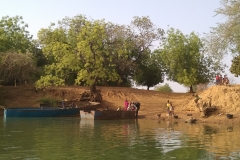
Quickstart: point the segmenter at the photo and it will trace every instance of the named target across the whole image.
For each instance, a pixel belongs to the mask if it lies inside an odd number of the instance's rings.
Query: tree
[[[71,19],[67,17],[62,20],[58,22],[58,26],[52,23],[48,28],[41,29],[38,33],[38,42],[36,42],[42,50],[44,56],[48,62],[44,68],[44,73],[41,77],[36,83],[36,88],[42,88],[50,86],[58,86],[68,84],[74,84],[78,72],[82,66],[78,59],[77,52],[78,54],[77,43],[77,37],[80,31],[86,20],[85,16],[79,15]],[[38,54],[39,52],[38,49],[34,55],[37,56]]]
[[[32,42],[32,37],[26,29],[27,29],[28,25],[24,22],[22,17],[21,16],[17,16],[13,17],[5,16],[7,17],[2,17],[2,19],[0,21],[0,52],[9,52],[7,51],[14,53],[27,53],[27,51],[31,52],[32,46],[31,40]]]
[[[75,84],[91,86],[92,91],[96,91],[96,85],[115,84],[130,84],[129,82],[133,76],[136,68],[148,54],[149,49],[154,41],[159,39],[162,35],[162,30],[156,28],[151,22],[148,17],[144,17],[140,18],[136,17],[130,26],[118,25],[109,22],[107,23],[103,20],[88,20],[85,16],[79,15],[71,19],[70,18],[66,18],[58,22],[58,26],[52,24],[48,29],[41,29],[38,34],[40,47],[42,48],[43,53],[48,60],[49,64],[46,65],[45,70],[45,74],[37,83],[37,87],[48,87],[44,85],[63,85],[69,83],[69,75],[73,75],[70,78],[75,80]],[[50,80],[54,78],[54,82]]]
[[[234,74],[236,78],[237,77],[240,75],[240,55],[235,57],[234,57],[232,61],[232,64],[230,68],[230,72]]]
[[[130,25],[124,26],[126,25],[119,25],[108,23],[106,30],[107,37],[111,40],[111,45],[109,45],[110,52],[113,53],[113,61],[116,65],[116,69],[120,79],[119,83],[116,85],[129,85],[131,80],[135,77],[136,70],[139,70],[140,64],[143,68],[144,64],[141,62],[150,56],[150,52],[149,52],[152,48],[154,42],[162,39],[163,37],[164,31],[154,25],[151,21],[149,17],[134,17],[134,18]]]
[[[147,86],[147,90],[149,90],[149,88],[154,86],[155,85],[164,81],[164,75],[163,68],[161,65],[162,63],[157,60],[159,60],[153,52],[147,59],[141,61],[141,64],[139,64],[134,75],[135,75],[134,80],[135,80],[137,85],[140,85]]]
[[[78,58],[81,64],[85,64],[83,66],[78,73],[78,75],[76,81],[77,84],[84,82],[87,85],[91,87],[91,92],[96,92],[96,86],[97,82],[102,80],[103,79],[107,80],[108,81],[116,81],[120,78],[116,71],[116,65],[113,63],[112,58],[113,60],[113,55],[109,50],[109,46],[112,42],[111,41],[108,37],[106,33],[106,26],[107,24],[102,20],[98,20],[96,21],[90,21],[86,22],[78,36],[78,41],[77,45],[78,51]]]
[[[158,50],[161,58],[162,58],[166,68],[166,72],[168,79],[177,82],[186,86],[190,86],[190,92],[193,92],[192,85],[196,85],[200,83],[205,83],[209,82],[213,79],[216,71],[221,68],[217,68],[213,62],[212,58],[204,54],[204,45],[199,37],[193,32],[189,35],[183,35],[183,33],[178,30],[175,31],[172,27],[168,32],[168,37],[164,40],[161,46],[163,48]]]
[[[132,21],[130,26],[129,26],[131,31],[129,35],[128,35],[131,45],[133,56],[132,58],[136,61],[138,61],[145,58],[146,55],[147,57],[149,53],[148,51],[152,49],[153,45],[154,42],[163,40],[164,38],[164,30],[160,28],[159,28],[153,24],[148,16],[146,17],[139,17],[135,16],[133,21]]]
[[[163,84],[165,85],[160,85],[155,87],[154,90],[164,92],[173,92],[173,91],[169,85],[168,83]]]
[[[240,11],[239,7],[240,5],[240,1],[238,0],[221,0],[222,7],[219,8],[215,11],[217,15],[219,15],[223,16],[225,21],[218,23],[217,27],[213,27],[210,33],[206,36],[208,51],[213,57],[219,61],[221,61],[224,57],[224,55],[231,53],[235,58],[234,62],[236,62],[237,56],[239,56],[240,52],[240,36],[239,38],[240,28],[239,17]],[[234,69],[231,69],[233,74],[237,75],[239,74],[236,72],[238,74],[235,74]],[[233,68],[235,68],[234,65]]]
[[[35,62],[33,61],[32,57],[28,54],[25,55],[21,54],[12,53],[8,52],[9,53],[0,54],[1,63],[0,64],[0,76],[1,74],[0,80],[2,80],[4,84],[14,84],[16,87],[17,83],[21,84],[30,81],[32,77],[36,72]]]
[[[114,38],[112,39],[106,32],[109,24],[102,20],[89,20],[85,18],[85,16],[80,15],[70,19],[66,18],[58,22],[58,26],[52,24],[49,28],[41,30],[38,34],[39,39],[39,43],[42,47],[43,53],[49,60],[49,64],[45,66],[45,75],[43,76],[37,81],[36,86],[37,88],[41,88],[51,86],[56,86],[68,84],[73,80],[77,85],[85,85],[90,86],[91,93],[91,100],[97,101],[101,100],[99,93],[96,89],[96,85],[105,81],[118,81],[119,77],[116,71],[116,64],[113,62],[115,50],[113,50],[113,44],[117,43]],[[92,99],[94,97],[99,99]]]

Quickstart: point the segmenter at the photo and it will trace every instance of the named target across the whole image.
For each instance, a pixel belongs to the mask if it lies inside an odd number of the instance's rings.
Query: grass
[[[56,99],[48,97],[44,97],[44,98],[39,99],[39,103],[42,104],[44,104],[49,107],[55,107],[58,105],[56,104],[60,102],[60,101]]]

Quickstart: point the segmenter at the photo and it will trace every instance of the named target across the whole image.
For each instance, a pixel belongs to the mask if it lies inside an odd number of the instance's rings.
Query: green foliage
[[[78,36],[78,41],[77,46],[79,53],[78,55],[80,63],[85,65],[83,65],[83,66],[78,73],[77,80],[76,78],[76,83],[79,84],[83,82],[87,85],[90,86],[94,85],[100,80],[104,79],[108,81],[115,81],[119,80],[119,76],[116,71],[116,65],[112,62],[113,56],[107,46],[110,45],[110,40],[109,40],[105,29],[107,24],[103,21],[89,21],[83,26],[81,31]]]
[[[14,85],[16,86],[18,81],[19,84],[22,84],[26,82],[30,82],[32,78],[36,72],[36,68],[35,63],[32,58],[31,55],[27,54],[23,55],[25,54],[9,53],[0,53],[0,76],[1,74],[0,80],[1,80],[3,84]]]
[[[131,30],[131,31],[130,35],[128,35],[131,40],[131,46],[132,52],[134,56],[133,59],[135,59],[135,61],[141,60],[145,58],[145,56],[150,56],[147,54],[151,53],[148,51],[152,49],[151,48],[153,44],[153,42],[159,41],[161,42],[164,38],[164,30],[160,28],[159,28],[153,24],[148,16],[147,17],[143,16],[144,17],[139,17],[135,16],[133,21],[132,21],[130,26]]]
[[[217,69],[218,70],[222,68],[217,68],[213,62],[212,58],[203,53],[204,46],[200,38],[193,32],[189,35],[183,35],[183,33],[178,30],[171,29],[167,31],[168,37],[164,41],[161,47],[162,48],[157,51],[162,59],[164,63],[167,75],[169,80],[172,80],[181,84],[188,86],[196,85],[200,83],[206,83],[210,81],[214,78]]]
[[[20,16],[17,16],[13,17],[5,16],[7,17],[2,17],[2,19],[0,21],[0,52],[7,52],[26,53],[27,51],[31,51],[32,47],[32,42],[31,44],[32,37],[26,29],[29,26],[22,20],[24,19]]]
[[[235,54],[239,54],[240,52],[240,36],[239,38],[240,28],[239,17],[240,11],[239,7],[240,5],[240,1],[238,0],[220,0],[222,6],[215,11],[218,16],[219,14],[222,18],[223,16],[225,21],[218,23],[217,27],[213,27],[210,32],[206,37],[207,43],[206,43],[208,47],[207,49],[209,53],[210,54],[220,61],[223,60],[224,56],[230,53],[236,56]]]
[[[132,78],[139,64],[144,64],[140,62],[148,57],[150,48],[153,42],[161,39],[164,31],[154,26],[148,17],[135,17],[130,26],[118,25],[109,22],[107,23],[103,20],[88,20],[85,16],[79,15],[72,18],[67,17],[61,21],[58,22],[58,25],[52,24],[47,28],[40,30],[38,34],[39,41],[38,42],[40,47],[42,48],[43,54],[47,59],[48,63],[45,65],[44,74],[38,82],[36,83],[38,87],[47,87],[47,85],[55,85],[55,83],[49,82],[52,77],[61,82],[56,85],[71,84],[75,79],[75,83],[79,85],[85,84],[83,85],[93,86],[97,84],[104,85],[112,84],[119,85],[124,83],[124,85],[129,85]],[[44,85],[40,85],[40,83],[44,83]]]
[[[53,98],[47,97],[43,97],[45,98],[42,98],[38,100],[40,104],[45,104],[49,107],[56,107],[58,102],[62,102],[59,100],[57,100]]]
[[[236,76],[237,78],[240,74],[240,55],[239,55],[235,57],[234,57],[232,61],[232,64],[230,68],[230,72]]]
[[[155,87],[154,90],[164,92],[173,92],[173,91],[169,85],[168,83],[163,84],[165,85],[160,85]]]
[[[48,75],[44,76],[40,76],[42,77],[35,83],[35,87],[38,89],[46,88],[50,86],[61,86],[65,85],[65,81],[62,79],[56,76]]]
[[[141,64],[138,65],[138,69],[136,71],[134,75],[134,80],[136,81],[137,85],[147,86],[147,87],[149,91],[149,87],[153,87],[155,85],[164,81],[164,74],[163,69],[161,65],[163,63],[159,62],[160,58],[159,60],[153,52],[147,59],[143,60]]]
[[[38,36],[39,40],[37,43],[41,47],[43,52],[44,57],[40,55],[42,53],[36,54],[40,56],[44,59],[45,56],[46,60],[47,58],[47,63],[44,67],[44,73],[42,77],[36,83],[36,88],[46,87],[54,85],[58,86],[68,84],[73,84],[78,72],[83,65],[79,61],[77,55],[78,51],[76,47],[77,47],[77,36],[80,31],[82,26],[85,22],[85,17],[81,16],[77,16],[72,19],[70,19],[67,17],[61,21],[60,20],[57,27],[54,23],[47,29],[42,29],[38,32]]]

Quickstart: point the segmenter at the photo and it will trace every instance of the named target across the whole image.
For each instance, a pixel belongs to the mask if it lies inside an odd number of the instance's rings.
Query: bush
[[[165,85],[160,85],[155,87],[154,90],[164,92],[173,92],[173,91],[167,82]]]
[[[60,101],[53,98],[52,98],[47,97],[43,98],[39,100],[40,104],[44,104],[45,105],[48,107],[56,107],[58,102],[60,102]]]

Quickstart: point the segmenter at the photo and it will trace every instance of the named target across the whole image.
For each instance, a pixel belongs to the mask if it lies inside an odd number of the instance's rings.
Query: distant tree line
[[[37,88],[44,88],[50,86],[75,85],[86,85],[91,87],[91,90],[96,90],[96,86],[125,86],[130,87],[133,81],[138,85],[147,86],[148,89],[160,83],[163,83],[165,78],[188,87],[193,92],[193,85],[206,84],[214,80],[215,74],[222,71],[225,66],[221,58],[224,50],[235,54],[230,71],[237,76],[240,75],[239,60],[239,33],[240,26],[237,22],[237,16],[240,10],[234,10],[234,5],[239,5],[237,1],[230,1],[222,0],[223,4],[227,3],[230,6],[223,5],[224,8],[217,10],[217,14],[230,14],[227,10],[232,8],[231,17],[235,15],[236,19],[228,17],[227,22],[231,28],[224,28],[225,23],[221,24],[205,37],[202,38],[197,34],[193,32],[186,36],[179,30],[171,28],[165,31],[152,23],[149,17],[134,17],[129,25],[124,25],[116,24],[102,20],[87,19],[85,15],[78,15],[71,18],[67,17],[59,21],[57,24],[51,23],[48,28],[42,28],[38,33],[38,38],[34,40],[27,30],[28,25],[23,20],[21,16],[11,17],[7,16],[1,18],[0,23],[0,83],[4,85],[20,85],[26,83],[34,83]],[[153,47],[155,43],[159,43],[157,47]],[[218,35],[222,39],[217,41]],[[227,34],[223,38],[221,34]]]

